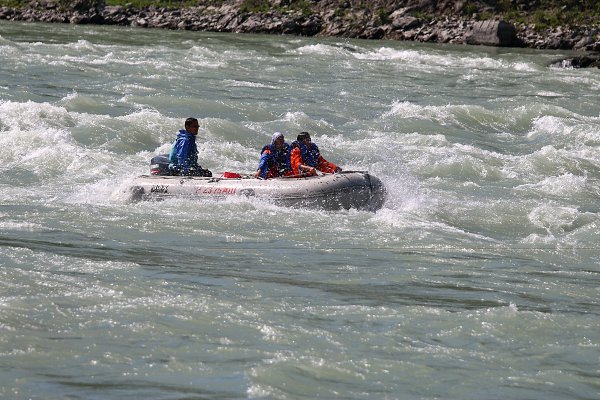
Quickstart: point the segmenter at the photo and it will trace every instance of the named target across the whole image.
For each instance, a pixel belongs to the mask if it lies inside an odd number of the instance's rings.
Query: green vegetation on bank
[[[240,8],[240,12],[254,12],[256,13],[267,12],[274,9],[278,11],[286,12],[286,9],[292,11],[301,11],[303,15],[308,15],[313,14],[312,8],[308,1],[304,0],[290,0],[288,7],[280,7],[282,6],[276,8],[272,7],[269,0],[244,0]]]
[[[131,8],[140,9],[148,7],[153,7],[170,9],[187,8],[196,6],[199,3],[195,0],[132,0],[128,1],[114,0],[106,0],[105,3],[109,6],[127,6]]]
[[[106,5],[111,6],[123,6],[136,9],[141,9],[149,7],[172,9],[188,8],[198,6],[209,6],[220,7],[228,1],[226,0],[104,0]],[[272,7],[270,0],[244,0],[240,7],[240,12],[247,12],[262,13],[274,10],[283,12],[290,11],[299,11],[306,16],[314,13],[308,0],[290,0],[287,6]],[[18,8],[24,8],[31,7],[31,0],[0,0],[0,6],[4,6]],[[73,0],[55,0],[61,7],[68,8],[73,2]]]
[[[600,1],[596,0],[498,0],[494,1],[466,0],[460,10],[450,9],[449,13],[459,13],[466,17],[474,16],[481,20],[499,16],[507,21],[524,24],[535,24],[538,29],[542,29],[561,26],[569,26],[600,25]],[[227,0],[105,0],[106,4],[113,6],[119,5],[137,9],[151,7],[171,9],[186,8],[196,6],[213,6],[218,7],[228,2]],[[289,0],[285,6],[272,7],[270,0],[243,0],[240,6],[240,12],[264,13],[273,10],[281,12],[300,12],[304,15],[310,15],[315,13],[319,2],[307,0]],[[384,0],[361,1],[358,6],[354,6],[354,10],[368,9],[384,23],[389,22],[389,10],[386,9]],[[23,8],[31,7],[31,0],[0,0],[0,6]],[[334,15],[341,16],[350,16],[348,8],[342,7],[341,2]],[[418,9],[412,14],[420,18],[429,19],[436,17]],[[75,0],[56,0],[62,7],[68,8]]]
[[[484,11],[477,17],[480,19],[487,19],[495,15],[500,15],[506,20],[514,23],[531,24],[535,24],[538,29],[542,29],[561,26],[572,26],[597,25],[600,21],[600,1],[596,0],[570,0],[566,1],[550,0],[534,0],[530,2],[528,8],[524,6],[523,2],[512,0],[497,0],[493,11]],[[478,8],[475,1],[467,1],[463,9],[463,13],[467,15],[477,12]]]

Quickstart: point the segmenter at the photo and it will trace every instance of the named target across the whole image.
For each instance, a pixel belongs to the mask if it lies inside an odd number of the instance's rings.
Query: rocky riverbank
[[[179,9],[172,9],[152,7],[138,8],[131,6],[107,6],[103,0],[32,0],[27,7],[0,7],[0,19],[15,21],[84,24],[99,24],[180,30],[247,33],[282,34],[309,36],[332,36],[354,38],[416,41],[420,42],[482,44],[486,45],[587,51],[600,51],[600,26],[569,26],[541,29],[537,26],[500,21],[500,14],[494,14],[496,10],[483,3],[473,9],[473,2],[468,2],[471,14],[465,15],[466,1],[400,0],[377,0],[368,2],[353,0],[269,0],[267,9],[251,8],[248,0],[199,1],[199,6]],[[254,0],[253,4],[266,4]]]

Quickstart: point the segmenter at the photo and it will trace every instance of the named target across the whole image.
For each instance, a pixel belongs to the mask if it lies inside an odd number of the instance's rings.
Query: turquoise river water
[[[567,53],[399,42],[165,31],[108,27],[0,22],[0,398],[18,399],[599,399],[600,391],[600,69],[576,70],[549,66]],[[384,182],[390,196],[378,212],[284,208],[252,198],[215,202],[185,199],[130,203],[122,193],[135,176],[148,172],[151,156],[166,152],[187,116],[200,118],[200,163],[213,171],[254,172],[261,148],[275,131],[282,131],[290,142],[300,130],[308,130],[326,158],[348,169],[368,170]]]

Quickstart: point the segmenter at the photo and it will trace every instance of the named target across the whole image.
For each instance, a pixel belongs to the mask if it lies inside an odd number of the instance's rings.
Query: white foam
[[[322,55],[334,56],[337,55],[346,55],[351,53],[342,47],[334,46],[326,44],[315,44],[313,45],[308,45],[302,46],[293,51],[293,53],[301,54],[306,55],[315,55],[313,54]]]
[[[405,101],[397,101],[393,103],[388,111],[382,114],[382,118],[396,117],[417,119],[420,120],[436,121],[445,124],[456,122],[456,119],[451,111],[457,107],[448,105],[442,106],[424,106]]]
[[[578,208],[564,206],[554,203],[549,203],[534,207],[528,215],[529,220],[537,229],[546,233],[531,233],[520,241],[523,243],[531,245],[558,246],[562,248],[578,248],[587,246],[596,247],[597,242],[598,228],[597,218],[595,214],[582,212]]]
[[[576,176],[570,173],[569,173],[558,176],[552,176],[545,178],[539,182],[531,184],[525,184],[515,187],[516,190],[532,190],[538,192],[556,196],[574,196],[585,191],[587,179],[585,176]]]
[[[0,220],[0,230],[24,231],[33,232],[42,230],[43,226],[33,222],[23,222],[7,220]]]
[[[451,55],[443,52],[401,49],[396,49],[388,47],[382,47],[375,50],[363,52],[355,52],[351,53],[355,58],[363,60],[384,61],[399,61],[409,65],[419,65],[420,68],[424,67],[428,69],[438,69],[441,67],[455,67],[461,70],[466,68],[474,71],[479,70],[500,69],[504,70],[509,69],[520,72],[533,72],[540,69],[536,64],[522,61],[513,62],[492,58],[484,54],[470,53],[466,55],[459,54]]]

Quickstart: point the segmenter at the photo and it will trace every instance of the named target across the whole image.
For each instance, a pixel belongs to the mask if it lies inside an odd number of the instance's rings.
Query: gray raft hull
[[[129,190],[131,201],[162,199],[173,197],[188,197],[212,200],[220,200],[236,196],[253,197],[265,199],[279,205],[295,207],[315,207],[327,210],[356,209],[375,211],[382,207],[386,196],[385,187],[379,179],[367,172],[353,171],[345,171],[340,173],[300,178],[277,178],[265,180],[256,179],[251,175],[246,175],[239,178],[165,176],[143,175],[135,179]]]

